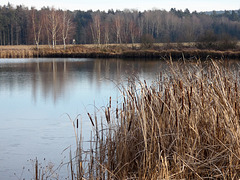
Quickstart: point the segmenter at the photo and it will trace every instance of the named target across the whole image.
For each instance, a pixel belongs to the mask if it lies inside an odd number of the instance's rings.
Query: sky
[[[136,9],[141,11],[155,9],[161,9],[169,10],[173,8],[185,10],[187,7],[191,11],[198,11],[198,12],[202,11],[223,10],[236,10],[240,9],[240,0],[0,0],[0,5],[5,5],[9,3],[15,5],[23,5],[29,7],[34,7],[38,9],[44,6],[54,7],[58,9],[59,8],[65,10],[84,10],[84,11],[92,9],[93,10],[103,10],[107,11],[109,9],[117,10],[132,9]]]

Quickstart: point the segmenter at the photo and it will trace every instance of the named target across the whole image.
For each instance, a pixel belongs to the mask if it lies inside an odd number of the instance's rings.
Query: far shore
[[[194,43],[157,43],[150,47],[144,48],[139,44],[121,44],[97,45],[93,44],[79,45],[68,45],[65,50],[62,45],[57,45],[54,50],[51,46],[45,45],[40,45],[38,49],[33,45],[24,45],[4,46],[0,46],[0,58],[54,58],[52,57],[61,58],[135,58],[158,59],[169,59],[170,57],[174,59],[186,58],[189,59],[200,59],[205,60],[206,58],[221,59],[240,59],[240,48],[232,50],[219,50],[203,49],[199,49],[195,47]]]

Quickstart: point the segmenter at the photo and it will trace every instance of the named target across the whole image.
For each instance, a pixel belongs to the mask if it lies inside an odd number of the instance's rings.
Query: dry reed
[[[234,74],[227,70],[216,62],[211,61],[206,69],[203,63],[199,62],[194,65],[185,65],[176,67],[172,65],[173,71],[169,74],[165,75],[161,73],[157,81],[150,86],[145,82],[133,81],[127,89],[122,88],[123,99],[121,105],[119,103],[116,109],[114,109],[110,98],[108,107],[106,107],[105,114],[106,121],[98,122],[95,114],[95,122],[92,116],[88,114],[94,130],[92,138],[90,142],[90,150],[86,152],[82,151],[81,139],[77,139],[77,153],[75,158],[71,157],[71,165],[72,179],[189,179],[240,179],[240,134],[239,85],[238,72]],[[84,167],[81,163],[83,154],[89,155]],[[74,164],[72,159],[76,160]]]
[[[107,124],[107,128],[103,128],[99,131],[97,127],[93,138],[94,146],[91,155],[91,163],[90,170],[91,174],[85,174],[86,179],[207,179],[240,179],[240,125],[239,127],[240,114],[238,106],[239,102],[239,82],[236,75],[230,73],[213,61],[212,61],[207,70],[202,67],[202,63],[189,67],[174,68],[171,74],[172,78],[166,78],[158,80],[155,84],[148,86],[146,82],[132,82],[130,88],[123,90],[124,98],[123,97],[122,108],[117,110],[119,118],[117,119],[110,114],[111,103],[106,109],[105,113]]]
[[[30,45],[14,46],[0,46],[0,58],[42,58],[46,57],[71,58],[149,58],[147,59],[156,58],[169,58],[169,56],[176,59],[184,57],[187,58],[200,58],[205,59],[210,56],[210,57],[220,59],[222,58],[237,59],[240,57],[240,53],[239,49],[235,50],[218,51],[205,49],[198,49],[191,46],[189,47],[185,45],[180,48],[179,49],[176,45],[168,47],[168,46],[164,47],[163,45],[155,44],[153,48],[149,49],[143,49],[139,48],[139,44],[134,45],[135,48],[128,44],[124,45],[109,44],[109,45],[73,45],[69,45],[65,50],[62,45],[58,45],[55,49],[53,49],[46,45],[40,45],[38,50],[34,46]]]

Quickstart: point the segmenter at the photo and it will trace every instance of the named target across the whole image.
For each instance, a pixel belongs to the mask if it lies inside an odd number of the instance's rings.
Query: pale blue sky
[[[100,9],[100,10],[117,9],[122,10],[126,8],[130,9],[147,10],[155,8],[159,9],[163,9],[170,10],[170,8],[182,9],[183,10],[187,8],[191,11],[197,10],[198,11],[224,10],[236,10],[240,9],[240,0],[195,0],[137,0],[20,0],[22,1],[16,0],[1,0],[0,5],[7,4],[9,2],[14,5],[18,5],[21,4],[29,7],[33,6],[39,9],[44,6],[53,6],[56,8],[66,9],[73,10],[87,10],[91,9],[95,10]]]

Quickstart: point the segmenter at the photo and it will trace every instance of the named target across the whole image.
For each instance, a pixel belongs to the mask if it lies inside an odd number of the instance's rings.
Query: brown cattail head
[[[87,113],[92,124],[94,127],[94,125],[91,115],[88,113]]]
[[[183,90],[183,83],[180,79],[179,84],[180,91],[181,90]]]
[[[237,97],[238,95],[238,91],[237,82],[235,82],[235,91]]]
[[[110,95],[109,104],[110,109],[111,107],[111,97]]]
[[[189,91],[187,90],[188,101],[189,107],[189,112],[188,116],[190,116],[191,112],[191,107],[192,109],[191,105],[192,107],[191,102],[191,96]]]
[[[178,116],[177,111],[176,109],[175,114],[176,124],[175,124],[177,128],[178,126]]]
[[[184,108],[184,93],[182,93],[182,111]]]
[[[192,85],[190,88],[190,95],[192,98],[193,93],[192,89]]]
[[[132,120],[130,120],[128,128],[128,133],[130,131],[132,123]]]
[[[116,117],[118,120],[119,115],[118,117],[118,106],[116,109]]]
[[[109,122],[110,124],[110,108],[109,107],[105,109],[105,116],[108,124]]]

